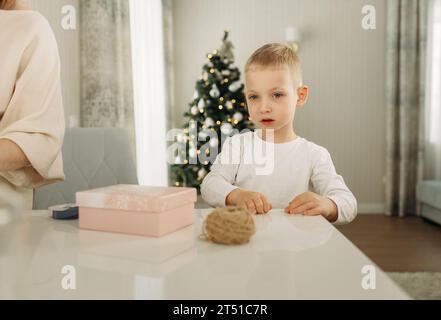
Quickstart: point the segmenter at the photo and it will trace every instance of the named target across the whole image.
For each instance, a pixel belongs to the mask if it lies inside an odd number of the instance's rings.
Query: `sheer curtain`
[[[130,0],[130,11],[133,77],[137,155],[138,176],[141,185],[164,186],[168,185],[168,169],[166,155],[166,101],[164,55],[164,44],[163,21],[162,4],[161,0]]]
[[[428,73],[428,87],[425,123],[425,179],[432,180],[441,180],[441,0],[432,0],[429,21]]]

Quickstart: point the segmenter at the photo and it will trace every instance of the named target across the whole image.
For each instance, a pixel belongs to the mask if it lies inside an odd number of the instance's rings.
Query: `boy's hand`
[[[229,194],[226,199],[226,206],[236,206],[245,208],[249,210],[253,214],[265,214],[272,210],[272,206],[269,202],[267,198],[263,195],[259,193],[245,190],[241,189],[236,189]]]
[[[321,215],[325,217],[329,221],[332,223],[338,220],[338,210],[337,206],[333,201],[328,198],[323,197],[317,194],[311,192],[307,192],[300,195],[293,200],[285,210],[285,213],[290,214],[303,214],[308,216]]]

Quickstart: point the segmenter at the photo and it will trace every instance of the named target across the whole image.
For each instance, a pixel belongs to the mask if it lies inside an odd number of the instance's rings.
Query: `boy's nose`
[[[263,113],[268,113],[272,111],[272,107],[269,104],[265,103],[261,105],[260,112]]]

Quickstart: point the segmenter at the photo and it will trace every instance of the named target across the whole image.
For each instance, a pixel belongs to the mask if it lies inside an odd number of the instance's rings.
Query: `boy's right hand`
[[[233,206],[242,207],[247,209],[253,214],[265,214],[272,210],[272,206],[264,195],[257,192],[254,192],[241,189],[235,189],[227,196],[226,201],[226,206]]]

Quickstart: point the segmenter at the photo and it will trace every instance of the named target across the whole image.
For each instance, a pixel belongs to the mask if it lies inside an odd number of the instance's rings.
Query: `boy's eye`
[[[274,96],[275,98],[279,98],[283,97],[283,94],[281,93],[275,93]]]
[[[249,95],[249,100],[256,100],[257,99],[257,95],[251,95],[250,97]]]

